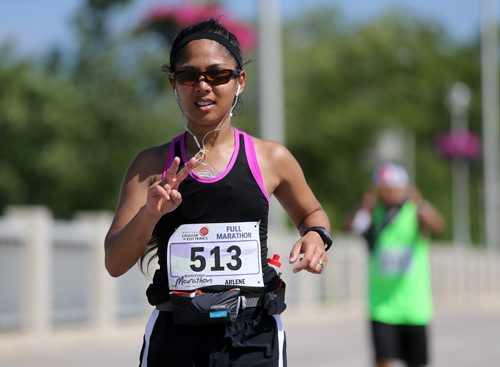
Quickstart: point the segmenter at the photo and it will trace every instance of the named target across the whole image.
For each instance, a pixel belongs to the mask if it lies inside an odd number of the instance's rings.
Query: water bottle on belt
[[[268,258],[267,261],[268,261],[268,265],[276,271],[277,275],[281,278],[282,273],[281,271],[281,267],[282,263],[279,261],[280,257],[280,255],[278,254],[274,254],[272,258]]]
[[[264,299],[264,307],[269,315],[278,314],[282,313],[286,309],[286,305],[284,301],[285,297],[285,284],[282,279],[281,262],[279,261],[280,255],[275,253],[272,258],[267,259],[269,266],[275,270],[279,280],[278,284],[275,289],[270,291],[265,294]]]

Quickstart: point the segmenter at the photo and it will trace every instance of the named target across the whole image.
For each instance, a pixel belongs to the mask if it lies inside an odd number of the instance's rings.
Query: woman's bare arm
[[[161,216],[176,209],[183,199],[177,190],[178,186],[186,177],[194,165],[194,160],[189,161],[183,169],[177,173],[180,159],[176,157],[164,178],[154,172],[160,172],[161,163],[158,159],[158,148],[154,148],[142,152],[133,160],[123,180],[120,196],[116,212],[105,240],[105,267],[112,276],[120,276],[130,269],[141,257],[150,239],[154,228]],[[160,157],[166,157],[162,153]]]
[[[330,223],[324,210],[307,183],[300,165],[289,151],[281,144],[266,141],[258,140],[256,146],[257,155],[268,193],[275,195],[301,234],[301,238],[293,245],[290,255],[290,262],[295,263],[299,259],[299,255],[303,253],[303,257],[294,268],[294,272],[305,270],[315,273],[321,272],[322,268],[318,266],[318,260],[326,264],[327,260],[324,242],[318,233],[312,231],[304,234],[307,228],[314,226],[320,226],[330,230]]]

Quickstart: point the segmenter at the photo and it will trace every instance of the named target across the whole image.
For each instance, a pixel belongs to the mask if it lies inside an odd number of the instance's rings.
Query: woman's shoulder
[[[148,161],[153,160],[162,160],[166,161],[170,152],[170,148],[172,144],[180,139],[184,134],[183,132],[182,134],[175,136],[168,142],[164,143],[160,145],[152,146],[144,148],[137,153],[134,159],[142,161],[144,160]]]
[[[252,137],[253,142],[258,163],[263,175],[269,186],[267,191],[272,192],[274,187],[276,187],[282,180],[293,176],[293,173],[301,170],[295,158],[285,145],[275,141]]]
[[[278,160],[283,159],[290,155],[289,150],[282,144],[278,142],[270,140],[260,138],[247,134],[251,138],[255,148],[257,155],[268,160],[270,159],[274,160]]]
[[[160,160],[162,159],[166,160],[169,150],[170,146],[170,142],[161,145],[153,146],[144,148],[137,153],[133,161],[143,162],[142,163]]]
[[[139,151],[134,158],[131,163],[128,170],[128,175],[139,175],[139,177],[145,178],[153,176],[161,175],[167,163],[170,147],[170,143],[163,143],[165,144],[145,148]]]

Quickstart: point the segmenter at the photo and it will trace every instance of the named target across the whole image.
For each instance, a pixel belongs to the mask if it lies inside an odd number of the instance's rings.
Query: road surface
[[[0,367],[90,367],[133,367],[138,365],[138,358],[145,320],[137,320],[132,323],[120,326],[112,330],[103,331],[87,328],[72,328],[54,331],[44,337],[11,333],[0,334]],[[283,316],[288,346],[288,367],[370,367],[370,353],[367,334],[367,324],[364,317],[363,307],[342,305],[326,309],[313,306],[288,309]],[[472,299],[459,303],[436,306],[436,317],[430,329],[431,333],[432,366],[441,367],[500,366],[500,301],[483,301],[477,305]]]

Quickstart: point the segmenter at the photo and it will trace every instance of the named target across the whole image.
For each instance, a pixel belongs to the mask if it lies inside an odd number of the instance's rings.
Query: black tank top
[[[260,221],[259,232],[264,281],[266,287],[275,276],[275,272],[267,264],[267,242],[269,198],[265,189],[259,167],[256,158],[253,142],[250,136],[243,132],[235,129],[235,145],[233,155],[226,170],[214,178],[208,179],[199,177],[192,172],[181,184],[178,189],[182,195],[182,203],[176,210],[163,216],[155,227],[154,234],[159,244],[157,251],[159,268],[155,273],[152,284],[148,287],[147,294],[149,302],[154,305],[166,302],[169,298],[169,291],[167,277],[167,265],[166,256],[168,239],[181,224],[214,223]],[[167,165],[169,167],[174,157],[179,156],[183,165],[187,160],[184,142],[185,133],[172,140]],[[259,294],[264,292],[263,288],[241,287],[243,294]]]

